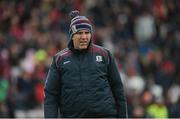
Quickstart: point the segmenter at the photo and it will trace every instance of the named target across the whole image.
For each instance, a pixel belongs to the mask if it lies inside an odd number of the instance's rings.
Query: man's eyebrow
[[[82,32],[86,33],[89,33],[91,31],[79,31],[76,33],[84,33]]]
[[[84,33],[80,31],[78,32],[76,33],[79,34]]]

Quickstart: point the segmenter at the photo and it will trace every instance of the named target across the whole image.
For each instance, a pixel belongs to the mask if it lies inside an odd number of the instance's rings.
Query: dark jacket
[[[53,60],[49,70],[45,85],[45,95],[44,110],[45,118],[50,117],[58,117],[58,109],[60,109],[60,116],[63,117],[127,117],[126,101],[124,95],[123,86],[114,60],[110,52],[102,47],[95,45],[91,43],[87,50],[83,50],[81,51],[73,49],[71,42],[68,48],[65,49],[56,54],[53,58]]]

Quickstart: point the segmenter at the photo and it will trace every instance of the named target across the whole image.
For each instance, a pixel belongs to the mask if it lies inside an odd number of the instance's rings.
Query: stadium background
[[[105,47],[111,50],[116,59],[118,66],[125,88],[128,104],[128,113],[129,117],[141,117],[145,118],[154,117],[160,117],[171,118],[180,117],[180,59],[179,55],[180,51],[180,0],[0,0],[0,117],[43,117],[43,86],[48,69],[51,61],[51,57],[58,51],[66,47],[68,40],[68,30],[70,21],[68,14],[71,10],[78,9],[82,15],[86,15],[94,25],[94,43]]]

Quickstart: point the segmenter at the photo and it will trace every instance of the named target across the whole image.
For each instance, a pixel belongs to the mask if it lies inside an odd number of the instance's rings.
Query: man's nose
[[[84,39],[86,38],[86,34],[84,33],[82,33],[81,38]]]

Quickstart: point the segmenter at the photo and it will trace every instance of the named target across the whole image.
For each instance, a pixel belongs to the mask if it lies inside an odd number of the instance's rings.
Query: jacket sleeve
[[[109,64],[108,68],[109,74],[109,82],[111,86],[112,93],[114,97],[116,102],[117,112],[117,117],[126,118],[127,118],[127,108],[126,99],[125,97],[123,85],[119,74],[117,66],[115,62],[115,60],[110,52],[108,50],[109,58]]]
[[[60,96],[58,96],[60,88],[60,84],[59,77],[60,79],[59,75],[55,62],[55,57],[53,57],[53,60],[49,70],[48,73],[45,84],[44,91],[45,95],[44,106],[44,114],[45,118],[57,118],[58,116],[58,107],[59,109],[58,102],[58,97]]]

